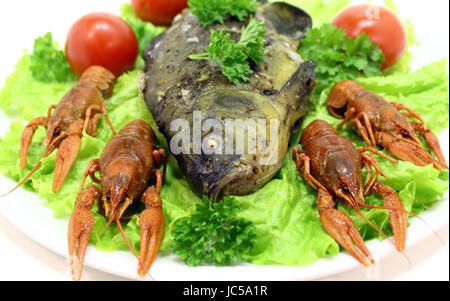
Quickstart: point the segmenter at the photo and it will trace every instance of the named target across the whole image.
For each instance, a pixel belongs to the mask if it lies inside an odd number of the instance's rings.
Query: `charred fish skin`
[[[160,130],[169,144],[178,133],[170,129],[174,120],[187,120],[192,130],[194,126],[194,115],[200,111],[202,120],[214,119],[218,120],[222,129],[227,129],[226,120],[265,120],[268,127],[271,120],[278,120],[279,126],[275,138],[267,138],[267,145],[277,145],[276,151],[264,152],[259,149],[253,153],[216,153],[196,152],[174,154],[179,166],[198,193],[206,195],[215,199],[220,195],[244,195],[257,191],[275,175],[281,167],[287,151],[292,126],[307,113],[311,106],[309,96],[315,84],[314,77],[315,64],[310,61],[304,62],[297,51],[300,39],[304,36],[306,29],[312,27],[312,20],[306,12],[288,4],[275,2],[264,4],[258,7],[255,18],[265,22],[266,36],[265,59],[264,63],[252,67],[253,71],[248,82],[234,85],[222,74],[220,66],[210,61],[191,61],[188,55],[202,53],[210,42],[210,31],[226,29],[234,40],[239,40],[242,29],[246,24],[230,19],[222,25],[213,25],[206,28],[200,25],[197,18],[187,9],[177,16],[169,29],[151,42],[144,52],[145,65],[142,91],[146,102]],[[201,131],[201,142],[210,137],[211,132]],[[261,163],[266,157],[271,157],[271,164]],[[249,129],[245,129],[244,136],[249,136]],[[237,145],[236,135],[233,142]],[[289,25],[282,27],[283,22]],[[190,150],[196,147],[191,144]]]

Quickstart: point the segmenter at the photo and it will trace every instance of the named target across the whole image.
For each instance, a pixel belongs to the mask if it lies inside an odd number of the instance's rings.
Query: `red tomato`
[[[334,25],[346,31],[348,37],[354,38],[362,33],[366,33],[374,43],[378,43],[386,58],[382,67],[383,69],[393,65],[401,58],[405,51],[407,42],[407,38],[405,30],[402,24],[395,14],[383,7],[374,5],[365,4],[352,6],[345,9],[332,21]]]
[[[67,59],[74,73],[79,76],[89,67],[93,65],[99,65],[108,69],[117,76],[133,68],[138,54],[138,41],[134,32],[128,24],[119,17],[106,13],[92,13],[83,17],[72,26],[68,34],[66,44],[66,53]]]
[[[182,11],[183,9],[188,7],[187,2],[189,0],[132,0],[132,5],[135,11],[140,18],[144,21],[150,22],[156,25],[160,25],[164,26],[169,25],[172,23],[174,17]]]

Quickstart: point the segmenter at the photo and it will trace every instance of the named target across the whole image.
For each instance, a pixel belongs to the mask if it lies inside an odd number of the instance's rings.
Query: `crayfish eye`
[[[105,197],[107,201],[110,201],[111,197],[110,198],[110,193],[108,193]]]
[[[349,193],[350,191],[348,187],[346,186],[345,186],[342,188],[345,193]]]
[[[401,133],[404,138],[411,138],[411,136],[408,131],[404,130],[403,129],[402,133]]]
[[[55,137],[59,136],[60,135],[60,131],[57,129],[55,129],[53,135]]]

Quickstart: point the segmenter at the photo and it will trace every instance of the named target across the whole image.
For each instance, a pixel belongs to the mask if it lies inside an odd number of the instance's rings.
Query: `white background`
[[[127,0],[95,0],[61,1],[55,0],[23,1],[0,1],[0,87],[4,86],[3,81],[14,68],[15,63],[25,48],[31,49],[35,38],[49,31],[53,32],[54,38],[63,44],[66,33],[73,22],[84,14],[95,11],[119,12],[120,4]],[[66,258],[48,250],[32,240],[15,227],[0,214],[0,280],[69,280]],[[445,247],[433,234],[419,244],[412,246],[405,252],[412,264],[410,267],[404,257],[396,254],[382,260],[378,268],[378,280],[449,280],[448,222],[443,228],[434,230],[445,240]],[[449,55],[449,0],[432,0],[424,1],[399,0],[399,7],[403,15],[411,19],[416,26],[418,34],[417,39],[421,42],[421,46],[415,49],[415,68]],[[363,267],[354,270],[319,280],[369,280],[373,279]],[[83,276],[83,280],[125,280],[125,279],[86,267]],[[0,119],[4,116],[0,111]],[[34,227],[39,225],[29,225]]]

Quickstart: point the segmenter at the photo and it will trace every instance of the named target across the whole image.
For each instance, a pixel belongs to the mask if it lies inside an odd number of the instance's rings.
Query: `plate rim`
[[[135,272],[137,265],[133,256],[127,251],[116,251],[113,253],[107,253],[99,251],[91,243],[87,251],[85,265],[100,271],[130,279],[139,280],[149,280],[139,278]],[[35,237],[31,230],[37,230],[37,227],[27,227],[21,220],[20,216],[8,214],[9,210],[15,209],[10,207],[3,207],[4,203],[9,203],[14,205],[16,199],[11,200],[6,198],[0,201],[0,213],[10,224],[14,226],[33,241],[54,253],[67,258],[66,250],[67,252],[66,239],[56,244],[44,244]],[[345,252],[341,252],[339,255],[328,258],[320,259],[307,267],[315,267],[323,265],[328,265],[332,261],[337,258],[347,265],[336,270],[340,270],[337,272],[326,272],[318,273],[312,278],[299,277],[299,279],[280,279],[283,280],[313,280],[331,275],[335,275],[361,267],[356,261]],[[380,261],[397,253],[388,241],[381,241],[375,240],[367,243],[368,246],[376,260]],[[406,251],[427,237],[426,233],[428,229],[414,218],[408,230],[410,234],[406,247]],[[419,216],[426,218],[429,216],[433,217],[433,212],[442,210],[446,213],[443,218],[439,220],[439,225],[435,225],[438,230],[449,225],[448,210],[449,205],[448,190],[444,199]],[[17,199],[29,197],[29,193],[33,195],[31,198],[44,211],[50,216],[55,225],[62,227],[66,231],[68,219],[57,219],[53,217],[53,211],[44,205],[44,201],[39,198],[36,193],[21,189],[24,193],[17,197]],[[134,276],[129,272],[125,272],[115,265],[106,266],[102,266],[101,262],[102,257],[109,257],[104,254],[119,254],[124,257],[123,262],[130,262],[131,268],[125,271],[133,271]],[[0,174],[0,188],[10,187],[16,183]],[[277,268],[281,268],[286,271],[300,269],[304,268],[297,266],[274,266]],[[155,262],[154,269],[159,267],[165,262],[158,257]],[[256,267],[260,270],[268,266],[263,266],[248,264],[238,266],[252,266]],[[414,233],[417,227],[418,237],[411,238],[411,228]],[[157,270],[154,274],[156,280],[159,280]],[[239,275],[232,275],[234,278],[226,280],[235,280]],[[190,268],[182,264],[190,271],[198,268]],[[4,114],[0,109],[0,117],[3,118]],[[172,258],[176,256],[172,255],[165,258]],[[204,267],[199,267],[198,270],[202,271]],[[211,280],[211,275],[208,276],[207,280]],[[448,142],[446,154],[448,157]],[[61,232],[54,229],[56,234]],[[28,212],[29,215],[33,216],[32,212]],[[9,124],[12,119],[8,120],[8,129]],[[225,266],[220,268],[228,270]],[[447,140],[448,138],[448,128],[447,130]],[[208,266],[207,268],[216,268]],[[221,278],[216,280],[225,280]],[[63,234],[63,238],[67,234]],[[3,82],[0,85],[2,88]],[[162,276],[167,275],[163,273]]]

